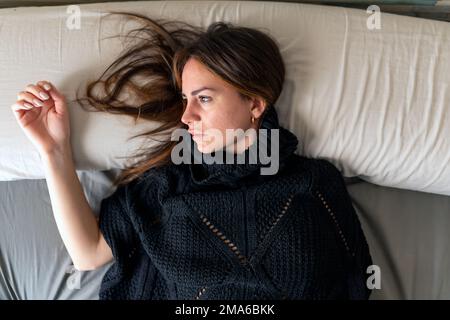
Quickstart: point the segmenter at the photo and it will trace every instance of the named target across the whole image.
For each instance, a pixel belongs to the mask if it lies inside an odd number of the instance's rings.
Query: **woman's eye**
[[[203,103],[207,103],[211,101],[211,98],[206,96],[199,96],[199,100]],[[182,100],[186,103],[187,103],[187,98],[184,96],[182,96]]]
[[[211,98],[204,96],[199,96],[199,100],[200,98],[201,102],[206,103],[210,101],[209,99]]]

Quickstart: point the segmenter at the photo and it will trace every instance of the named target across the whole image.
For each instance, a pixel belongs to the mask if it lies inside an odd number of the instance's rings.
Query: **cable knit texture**
[[[170,164],[150,170],[129,184],[120,187],[110,196],[102,200],[100,212],[100,229],[112,250],[115,261],[105,275],[100,288],[100,299],[221,299],[225,300],[282,299],[368,299],[371,291],[366,287],[367,267],[373,263],[364,234],[339,170],[327,160],[308,158],[295,154],[298,142],[297,137],[279,125],[275,107],[271,105],[263,118],[261,128],[279,129],[280,154],[278,172],[274,175],[262,175],[259,170],[264,166],[258,156],[256,164],[248,161],[250,148],[245,149],[246,163],[225,164],[214,163]],[[189,138],[188,144],[195,149],[196,143]],[[269,132],[268,146],[273,141]],[[224,155],[228,152],[220,149]]]

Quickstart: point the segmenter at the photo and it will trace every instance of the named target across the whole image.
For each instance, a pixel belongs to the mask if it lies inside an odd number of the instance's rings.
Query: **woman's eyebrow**
[[[191,92],[191,96],[197,95],[200,92],[204,90],[218,91],[217,89],[210,87],[202,87],[202,88],[195,90]],[[184,95],[184,93],[181,94]]]

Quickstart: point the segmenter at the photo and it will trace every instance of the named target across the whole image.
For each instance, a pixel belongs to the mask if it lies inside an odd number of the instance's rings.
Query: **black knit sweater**
[[[296,136],[279,125],[275,108],[271,106],[263,119],[261,128],[279,128],[280,160],[278,173],[274,175],[260,175],[261,163],[229,164],[169,164],[148,171],[139,178],[124,186],[120,186],[113,194],[102,201],[100,212],[100,229],[112,250],[115,261],[103,278],[100,290],[100,299],[227,299],[368,299],[370,292],[366,285],[366,269],[372,262],[367,243],[342,177],[337,168],[328,161],[303,157],[294,153],[298,143]]]

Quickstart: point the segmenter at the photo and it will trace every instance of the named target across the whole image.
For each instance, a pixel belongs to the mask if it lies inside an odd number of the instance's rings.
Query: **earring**
[[[255,119],[253,116],[251,119],[252,124],[253,122],[254,124]]]

